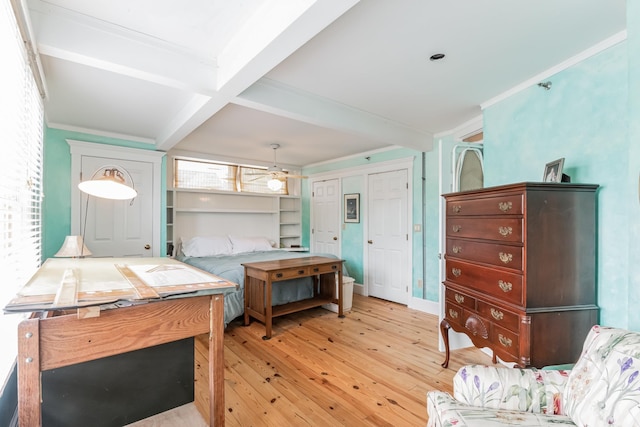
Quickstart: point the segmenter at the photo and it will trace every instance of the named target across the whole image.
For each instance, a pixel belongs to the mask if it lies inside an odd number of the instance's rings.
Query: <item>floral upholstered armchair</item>
[[[454,377],[454,396],[436,390],[427,394],[428,427],[460,427],[473,426],[486,427],[509,426],[551,426],[572,425],[593,427],[598,426],[616,426],[625,427],[640,426],[640,333],[594,325],[586,338],[580,358],[571,370],[551,370],[521,369],[473,365],[461,368]]]

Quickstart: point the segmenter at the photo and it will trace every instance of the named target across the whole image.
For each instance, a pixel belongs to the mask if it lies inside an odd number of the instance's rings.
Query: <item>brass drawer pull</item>
[[[452,228],[453,232],[457,233],[458,232],[462,229],[461,225],[453,225]]]
[[[455,277],[459,277],[461,274],[461,269],[456,268],[452,268],[452,273]]]
[[[498,283],[499,286],[502,291],[506,293],[512,291],[513,286],[512,283],[503,281],[504,280],[499,280]]]
[[[455,213],[459,213],[461,211],[462,207],[461,205],[453,205],[452,207],[452,211]]]
[[[452,252],[456,254],[461,253],[462,251],[462,247],[458,246],[453,246],[452,248]]]
[[[458,312],[452,309],[449,309],[449,316],[453,319],[457,319],[459,315]]]
[[[500,311],[493,308],[491,308],[491,314],[494,319],[499,320],[503,320],[504,316],[504,313]]]
[[[331,268],[333,270],[337,270],[338,268],[338,266],[336,265],[332,265]]]
[[[313,272],[318,272],[319,270],[319,268],[318,267],[314,267],[313,270]]]
[[[500,236],[501,234],[504,238],[505,237],[509,235],[512,234],[512,227],[506,227],[500,226],[498,232],[499,230]]]
[[[500,211],[505,212],[506,212],[512,209],[512,202],[499,202],[498,204]]]
[[[504,263],[506,264],[512,261],[513,259],[513,255],[509,253],[506,253],[500,252],[499,255],[500,260]]]
[[[301,275],[305,274],[305,271],[303,270],[298,270],[298,274]]]
[[[503,336],[502,334],[498,334],[498,338],[500,343],[501,344],[505,347],[511,347],[512,345],[512,340],[508,338]]]
[[[456,293],[454,297],[457,303],[458,302],[460,304],[464,303],[465,298],[464,297],[464,296],[457,294]]]
[[[283,274],[281,273],[276,273],[276,277],[278,278],[282,278],[283,276]]]

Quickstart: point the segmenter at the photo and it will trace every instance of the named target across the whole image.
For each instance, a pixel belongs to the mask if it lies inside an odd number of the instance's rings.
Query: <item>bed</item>
[[[228,236],[211,238],[207,237],[197,237],[182,243],[176,258],[183,262],[221,277],[238,284],[239,288],[235,292],[225,295],[224,308],[224,324],[226,328],[230,322],[244,313],[244,270],[243,263],[295,258],[316,255],[334,258],[338,258],[331,254],[311,254],[307,252],[294,252],[272,248],[272,244],[267,238],[251,237],[240,237]],[[273,305],[280,305],[312,297],[312,278],[306,277],[277,282],[273,284],[272,299]],[[343,274],[347,275],[346,271],[343,267]]]

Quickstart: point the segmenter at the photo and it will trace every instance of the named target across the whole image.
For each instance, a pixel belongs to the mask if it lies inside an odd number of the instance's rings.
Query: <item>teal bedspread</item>
[[[292,252],[281,250],[271,250],[224,256],[204,257],[193,257],[179,256],[178,259],[183,262],[216,275],[239,285],[239,289],[225,296],[224,304],[225,308],[224,317],[225,328],[234,319],[244,314],[244,267],[240,264],[244,263],[306,257],[313,255],[338,258],[330,254],[313,254],[302,252]],[[272,296],[272,305],[279,305],[312,297],[312,278],[306,277],[277,282],[273,283]]]

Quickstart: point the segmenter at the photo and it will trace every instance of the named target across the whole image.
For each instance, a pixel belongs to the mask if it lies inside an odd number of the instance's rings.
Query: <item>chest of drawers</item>
[[[598,310],[596,303],[596,199],[597,185],[538,183],[521,183],[444,195],[446,202],[446,267],[444,317],[440,325],[446,352],[444,367],[449,364],[449,329],[467,334],[476,347],[487,347],[492,350],[494,363],[499,359],[524,367],[569,363],[578,359],[584,339],[591,326],[597,322]]]

